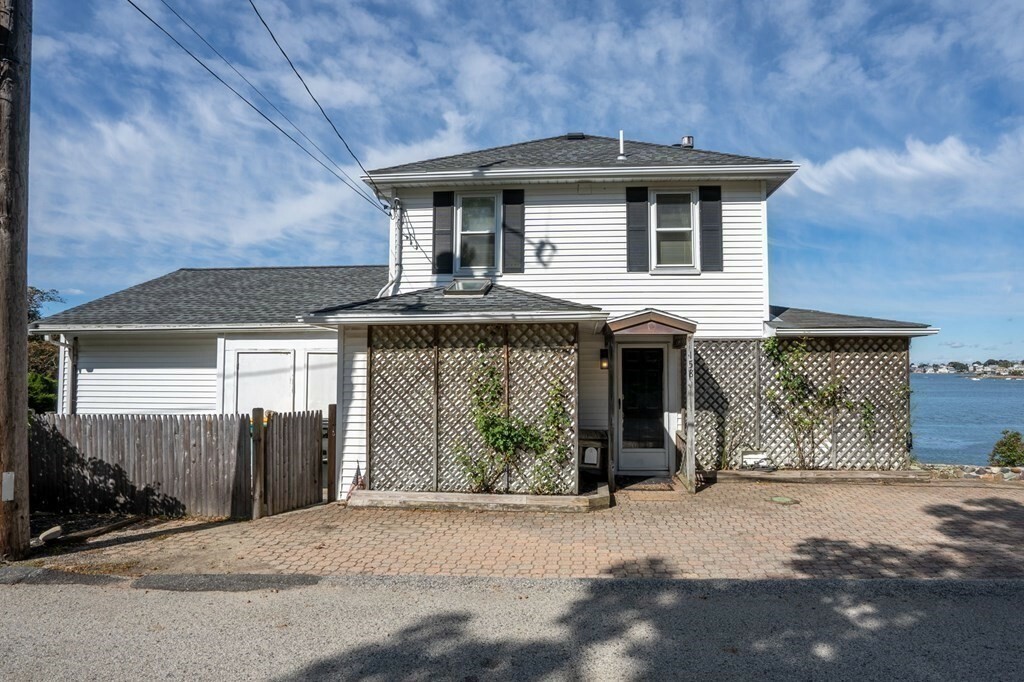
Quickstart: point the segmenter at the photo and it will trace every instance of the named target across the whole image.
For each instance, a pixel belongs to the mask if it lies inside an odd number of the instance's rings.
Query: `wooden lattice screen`
[[[875,408],[875,429],[866,432],[858,410],[837,409],[833,420],[816,434],[817,449],[813,456],[813,467],[840,469],[899,469],[908,466],[909,399],[906,390],[908,383],[909,342],[904,338],[866,338],[805,339],[809,351],[804,367],[812,382],[822,386],[838,376],[846,392],[845,397],[857,405],[868,399]],[[737,466],[740,451],[762,451],[775,466],[797,466],[791,434],[779,412],[765,396],[776,386],[774,365],[764,354],[760,341],[700,340],[695,341],[696,402],[696,454],[698,466],[707,469],[720,469],[724,452],[728,453],[729,467]]]
[[[502,368],[510,414],[539,425],[550,389],[560,384],[565,389],[572,425],[563,435],[573,457],[559,470],[560,494],[574,494],[578,491],[577,476],[577,332],[575,324],[465,325],[373,327],[370,338],[369,481],[371,489],[455,492],[471,490],[470,482],[456,458],[460,452],[475,452],[484,447],[472,418],[472,392],[477,368],[482,360]],[[529,492],[533,487],[532,460],[524,457],[508,473],[500,488],[508,492]]]

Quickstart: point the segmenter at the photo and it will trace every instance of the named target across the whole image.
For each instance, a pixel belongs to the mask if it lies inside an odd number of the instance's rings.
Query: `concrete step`
[[[532,511],[570,513],[579,513],[608,508],[610,504],[610,497],[607,485],[601,485],[596,492],[576,496],[458,493],[386,491],[360,490],[353,491],[347,506],[355,508],[392,508],[438,510],[487,511]]]

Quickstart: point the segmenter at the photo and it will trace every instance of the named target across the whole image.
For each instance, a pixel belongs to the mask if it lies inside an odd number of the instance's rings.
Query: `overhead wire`
[[[140,13],[205,70],[219,82],[228,89],[254,111],[337,179],[355,192],[362,199],[381,212],[389,214],[385,208],[368,197],[347,181],[299,142],[255,105],[222,78],[151,16],[132,0],[125,1]]]
[[[303,77],[297,68],[256,6],[253,0],[249,0],[250,5],[291,68],[305,89],[346,149],[366,176],[378,196],[382,198],[383,194],[346,140],[311,90]]]
[[[301,136],[324,157],[343,175],[356,186],[360,188],[360,192],[372,200],[375,199],[363,188],[326,152],[302,130],[230,61],[212,44],[185,18],[166,0],[159,1],[173,14],[236,74]]]

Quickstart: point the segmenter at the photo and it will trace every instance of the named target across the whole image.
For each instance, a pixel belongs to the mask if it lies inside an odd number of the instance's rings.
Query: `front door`
[[[647,345],[639,346],[619,345],[619,455],[617,461],[617,471],[622,474],[665,475],[669,473],[668,448],[668,431],[666,427],[666,345]]]

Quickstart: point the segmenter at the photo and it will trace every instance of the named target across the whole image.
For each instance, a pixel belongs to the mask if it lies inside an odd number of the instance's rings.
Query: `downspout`
[[[402,273],[402,244],[403,240],[402,229],[403,208],[401,201],[392,189],[389,234],[389,279],[387,283],[377,294],[377,299],[396,294]]]
[[[76,410],[77,376],[77,358],[78,352],[77,337],[73,337],[71,343],[54,339],[51,335],[47,334],[43,336],[44,341],[68,352],[68,368],[66,373],[63,377],[64,381],[64,390],[68,396],[68,414],[75,414]]]

